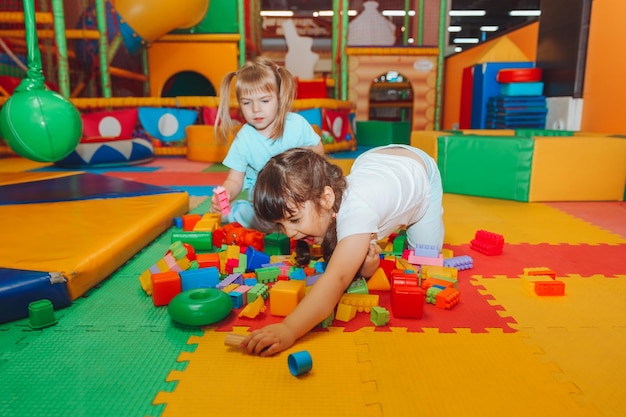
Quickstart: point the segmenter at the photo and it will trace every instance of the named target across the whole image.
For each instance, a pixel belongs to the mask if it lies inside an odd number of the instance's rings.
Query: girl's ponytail
[[[230,114],[230,96],[232,79],[237,75],[237,72],[231,72],[225,76],[222,82],[220,90],[220,101],[215,122],[214,128],[217,139],[223,143],[226,144],[230,135],[234,133],[234,124]]]

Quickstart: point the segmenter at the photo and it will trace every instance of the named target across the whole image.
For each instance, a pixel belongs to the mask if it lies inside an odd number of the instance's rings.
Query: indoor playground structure
[[[626,318],[622,306],[626,291],[626,130],[618,103],[626,98],[626,87],[607,82],[626,72],[626,58],[607,53],[617,9],[626,14],[622,1],[593,2],[588,35],[583,96],[553,97],[547,93],[570,80],[556,79],[542,45],[557,45],[551,23],[562,24],[556,3],[542,5],[542,18],[456,54],[446,53],[451,0],[320,1],[329,16],[313,30],[314,18],[260,16],[265,0],[5,0],[0,5],[0,384],[1,416],[177,416],[236,415],[385,417],[431,415],[622,417],[626,411],[626,375],[619,370],[626,353]],[[444,190],[444,248],[408,247],[403,229],[376,243],[381,251],[381,266],[371,279],[355,278],[329,318],[287,350],[267,359],[247,354],[238,347],[245,334],[288,316],[325,271],[320,246],[308,246],[310,262],[301,262],[294,253],[298,243],[279,233],[267,233],[226,222],[209,208],[229,170],[221,163],[233,138],[222,144],[213,134],[223,77],[256,56],[266,56],[296,74],[299,92],[293,107],[320,133],[328,158],[346,173],[361,152],[378,145],[409,144],[427,152],[438,163]],[[234,96],[230,104],[233,118],[243,123]],[[382,12],[394,8],[403,17],[394,20]],[[231,202],[222,201],[223,215]]]

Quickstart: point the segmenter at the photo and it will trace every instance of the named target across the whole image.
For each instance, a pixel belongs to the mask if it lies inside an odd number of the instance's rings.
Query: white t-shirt
[[[409,157],[367,151],[354,162],[350,173],[347,177],[347,187],[337,217],[337,241],[354,234],[365,233],[376,234],[378,239],[383,239],[401,227],[412,225],[422,218],[429,207],[431,189],[428,173],[420,163]]]
[[[270,139],[262,135],[258,131],[248,124],[244,124],[231,145],[223,163],[228,168],[245,173],[243,190],[253,189],[259,172],[272,157],[292,148],[301,147],[309,147],[318,145],[321,139],[306,119],[297,113],[287,113],[283,137],[276,139]]]

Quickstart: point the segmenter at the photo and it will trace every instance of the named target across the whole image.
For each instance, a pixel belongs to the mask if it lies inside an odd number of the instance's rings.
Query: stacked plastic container
[[[546,98],[543,94],[542,70],[538,68],[521,68],[517,69],[503,69],[499,71],[496,78],[500,86],[500,94],[490,98],[487,104],[487,112],[486,119],[487,128],[504,129],[534,128],[545,129],[547,110]]]

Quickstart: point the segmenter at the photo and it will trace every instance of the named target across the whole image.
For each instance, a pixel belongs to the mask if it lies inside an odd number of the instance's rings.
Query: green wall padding
[[[528,201],[534,142],[531,138],[525,137],[497,136],[443,136],[438,138],[438,165],[441,173],[444,192],[477,196],[522,201]]]

